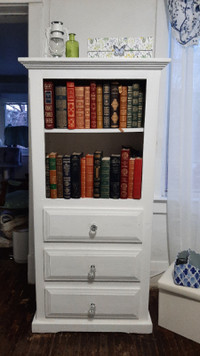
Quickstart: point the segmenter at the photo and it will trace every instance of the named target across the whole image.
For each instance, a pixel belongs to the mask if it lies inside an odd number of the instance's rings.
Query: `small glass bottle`
[[[70,33],[69,35],[69,39],[66,43],[66,57],[79,57],[79,45],[78,41],[75,40],[75,35],[74,33]]]

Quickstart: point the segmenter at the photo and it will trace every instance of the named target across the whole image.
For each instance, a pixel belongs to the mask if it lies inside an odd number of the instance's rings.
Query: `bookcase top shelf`
[[[21,63],[28,69],[33,70],[43,69],[48,70],[53,69],[71,69],[84,70],[89,68],[93,70],[103,69],[107,70],[162,70],[170,62],[170,58],[144,58],[140,59],[136,58],[135,59],[115,58],[110,59],[104,58],[97,58],[93,59],[89,58],[49,58],[43,57],[39,58],[21,57],[17,59]]]
[[[121,133],[140,133],[144,132],[144,128],[128,128],[118,129],[120,128],[114,129],[105,129],[107,128],[99,129],[75,129],[71,130],[67,129],[60,129],[54,128],[56,129],[44,129],[45,133],[50,134],[54,133],[59,134],[59,133],[78,134],[94,134],[98,133],[102,134]]]

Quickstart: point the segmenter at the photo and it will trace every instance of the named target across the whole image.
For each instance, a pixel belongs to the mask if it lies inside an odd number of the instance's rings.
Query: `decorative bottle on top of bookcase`
[[[75,36],[77,36],[73,33],[70,33],[69,35],[69,39],[66,43],[66,57],[79,57],[79,45],[78,41],[75,40]]]

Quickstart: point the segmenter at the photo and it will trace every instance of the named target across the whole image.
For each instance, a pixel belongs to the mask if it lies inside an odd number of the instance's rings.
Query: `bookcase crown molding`
[[[162,70],[170,62],[170,58],[155,58],[133,59],[110,59],[94,58],[96,59],[86,58],[37,58],[21,57],[17,59],[28,69],[35,70],[41,69],[52,70],[56,69],[83,70],[87,69],[96,70]]]

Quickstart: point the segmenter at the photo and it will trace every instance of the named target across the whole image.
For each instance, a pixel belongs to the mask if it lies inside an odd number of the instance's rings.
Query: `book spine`
[[[126,128],[127,126],[127,86],[123,86],[121,87],[120,96],[120,110],[119,123],[119,127],[122,128]]]
[[[90,86],[85,86],[84,91],[85,91],[84,95],[85,101],[85,129],[90,129]]]
[[[73,82],[67,82],[67,107],[68,125],[68,129],[74,129],[76,128],[75,113],[75,83]]]
[[[81,197],[81,168],[80,164],[81,154],[79,153],[72,153],[71,158],[71,197],[76,199]]]
[[[103,127],[106,128],[110,128],[110,83],[104,83],[103,86]]]
[[[51,129],[55,128],[55,115],[54,90],[54,85],[53,81],[44,81],[43,85],[44,97],[44,120],[45,128],[47,129]]]
[[[93,198],[93,178],[94,160],[94,155],[92,154],[86,154],[86,187],[86,198]]]
[[[120,197],[120,154],[112,154],[110,158],[110,198],[117,199],[121,198]]]
[[[96,98],[97,104],[97,128],[99,129],[103,128],[103,89],[102,84],[98,84],[96,88],[96,94],[97,100]]]
[[[134,160],[135,160],[134,158],[130,158],[129,161],[129,167],[128,182],[128,198],[131,199],[133,198],[133,187],[134,171]]]
[[[82,86],[75,86],[75,104],[76,122],[76,128],[79,129],[84,129],[85,127],[85,119],[84,98],[84,87]]]
[[[95,151],[94,154],[94,184],[93,197],[96,198],[100,198],[101,194],[101,167],[102,151]]]
[[[132,105],[133,103],[132,112],[132,127],[135,128],[138,126],[138,114],[139,98],[139,83],[135,82],[134,84],[133,82],[133,101]]]
[[[85,198],[86,194],[86,161],[85,157],[81,157],[81,198]]]
[[[57,197],[59,198],[63,198],[63,161],[62,163],[63,159],[63,155],[57,155],[56,160],[56,167],[57,183]]]
[[[138,104],[138,128],[141,128],[143,125],[143,120],[144,122],[143,118],[144,114],[143,115],[144,111],[144,94],[142,90],[139,91]]]
[[[56,159],[57,153],[52,152],[52,153],[49,154],[49,166],[50,184],[50,197],[54,199],[57,198],[57,183],[56,166]]]
[[[110,157],[103,157],[101,163],[101,198],[103,198],[108,199],[110,196]]]
[[[111,85],[111,92],[110,96],[111,100],[110,113],[110,127],[113,128],[118,128],[119,126],[119,104],[120,106],[119,97],[119,83],[117,82],[112,82]]]
[[[141,195],[142,179],[142,158],[138,157],[136,159],[135,157],[134,170],[133,188],[133,199],[141,199]]]
[[[132,113],[133,99],[133,90],[132,85],[128,85],[127,90],[127,128],[131,128],[132,126],[132,115],[133,117]]]
[[[125,148],[121,150],[121,164],[120,181],[120,198],[123,199],[127,199],[128,197],[128,178],[129,166],[130,150]]]
[[[63,198],[66,199],[70,199],[71,197],[71,159],[70,155],[64,155],[63,158]]]
[[[50,178],[49,163],[49,154],[47,154],[45,160],[46,176],[46,198],[50,198]]]
[[[56,86],[55,89],[55,101],[56,119],[56,128],[67,128],[67,103],[66,86]]]
[[[90,117],[91,123],[90,121],[90,126],[92,129],[97,128],[97,114],[96,107],[97,109],[96,96],[96,84],[95,82],[91,82],[90,85]]]

